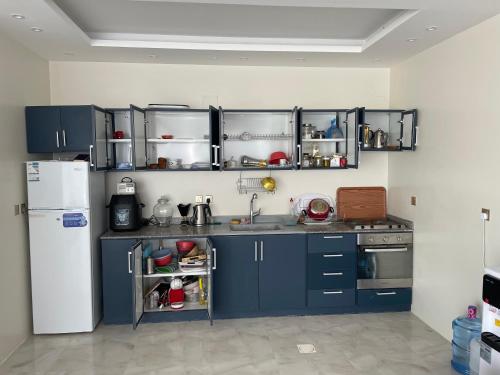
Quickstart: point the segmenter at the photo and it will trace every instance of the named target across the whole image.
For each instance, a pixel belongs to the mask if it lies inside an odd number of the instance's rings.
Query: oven
[[[412,288],[413,280],[413,234],[408,232],[401,232],[397,233],[389,232],[384,233],[359,233],[357,241],[358,245],[357,270],[357,289]]]

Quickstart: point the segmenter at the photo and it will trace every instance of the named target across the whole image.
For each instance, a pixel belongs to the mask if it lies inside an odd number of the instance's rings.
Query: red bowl
[[[156,258],[154,258],[154,261],[155,265],[160,267],[168,265],[172,262],[172,255],[170,254],[162,257]]]
[[[270,155],[269,159],[269,163],[272,164],[278,164],[280,163],[280,159],[287,159],[287,157],[285,153],[280,151],[278,152],[274,152]]]
[[[176,243],[177,249],[179,253],[186,253],[192,250],[196,244],[195,242],[191,241],[177,241]]]

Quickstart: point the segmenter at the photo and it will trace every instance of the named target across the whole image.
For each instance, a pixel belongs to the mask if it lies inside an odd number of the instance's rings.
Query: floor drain
[[[314,345],[312,344],[297,344],[297,347],[300,354],[309,354],[316,353],[316,349]]]

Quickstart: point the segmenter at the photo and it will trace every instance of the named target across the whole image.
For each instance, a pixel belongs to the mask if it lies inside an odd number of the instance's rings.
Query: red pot
[[[179,253],[186,253],[192,250],[196,244],[195,242],[191,241],[177,241],[176,244],[177,249]]]
[[[307,210],[302,211],[305,215],[314,220],[321,221],[327,219],[330,213],[333,213],[334,210],[329,204],[326,200],[318,198],[312,199],[309,203]]]

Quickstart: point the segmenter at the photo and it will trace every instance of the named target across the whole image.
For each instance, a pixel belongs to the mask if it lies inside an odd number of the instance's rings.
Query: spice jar
[[[316,168],[321,168],[322,166],[322,156],[318,154],[319,155],[314,156],[313,162],[313,166]]]
[[[330,166],[330,157],[328,156],[323,156],[322,161],[322,166],[325,168],[329,168]]]
[[[309,168],[311,163],[311,161],[309,153],[304,153],[302,157],[302,167],[305,168]]]

